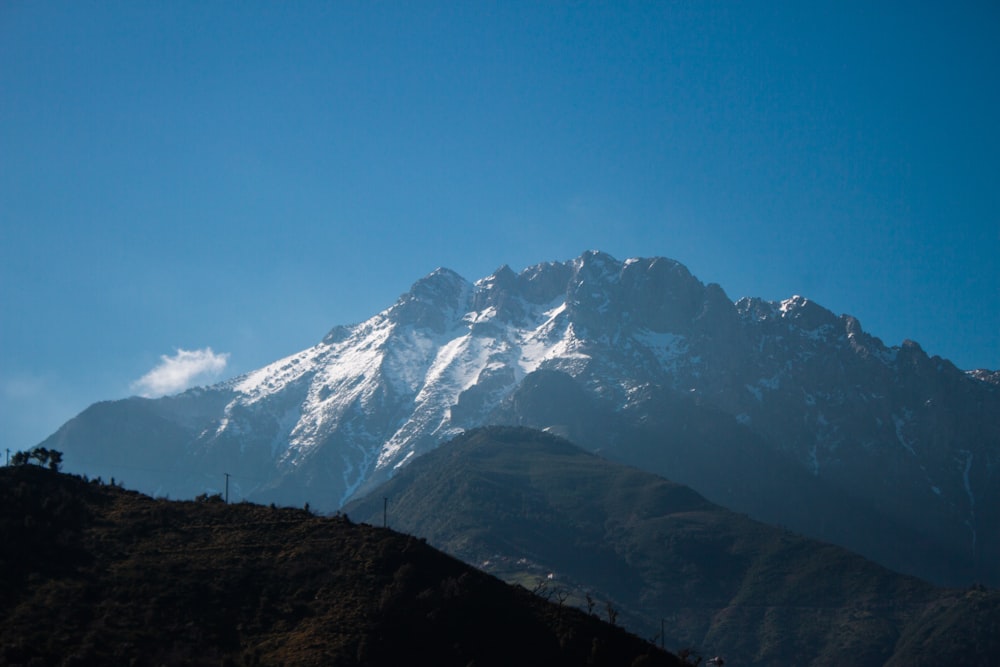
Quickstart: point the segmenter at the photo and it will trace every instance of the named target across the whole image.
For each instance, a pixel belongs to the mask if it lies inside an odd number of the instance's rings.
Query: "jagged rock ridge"
[[[865,552],[887,525],[899,526],[899,536],[867,552],[894,567],[948,582],[972,577],[1000,583],[997,488],[1000,394],[990,372],[967,374],[909,341],[892,348],[866,333],[854,317],[836,315],[802,296],[775,303],[747,297],[733,303],[719,285],[700,283],[681,263],[663,258],[618,260],[597,251],[570,261],[540,264],[516,273],[507,266],[472,284],[448,269],[438,269],[413,285],[395,304],[361,324],[335,327],[318,345],[228,382],[157,400],[134,399],[94,405],[42,444],[65,451],[67,468],[108,476],[112,469],[143,490],[183,497],[221,487],[223,471],[230,473],[236,496],[334,509],[391,476],[393,470],[465,429],[494,422],[554,429],[588,447],[689,484],[714,501]],[[932,554],[936,567],[915,561],[906,545]],[[827,506],[821,522],[810,516],[812,495]],[[853,508],[840,517],[828,508]]]

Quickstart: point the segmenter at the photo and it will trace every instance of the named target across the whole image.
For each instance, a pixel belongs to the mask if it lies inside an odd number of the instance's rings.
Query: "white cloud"
[[[201,381],[214,378],[220,375],[226,367],[229,357],[228,353],[217,354],[209,347],[199,350],[188,350],[178,349],[174,356],[161,355],[161,363],[132,384],[132,389],[141,395],[148,398],[177,393]]]

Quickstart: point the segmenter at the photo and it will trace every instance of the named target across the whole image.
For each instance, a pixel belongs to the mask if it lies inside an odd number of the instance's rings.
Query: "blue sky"
[[[1000,8],[993,2],[838,2],[489,3],[7,2],[0,5],[0,435],[13,450],[32,446],[91,403],[242,373],[316,343],[332,326],[362,320],[391,304],[413,281],[441,265],[476,280],[505,263],[517,269],[599,248],[619,258],[661,255],[679,260],[704,282],[719,282],[732,299],[750,295],[776,300],[800,293],[839,313],[850,313],[889,345],[909,338],[964,368],[1000,368],[1000,39]]]

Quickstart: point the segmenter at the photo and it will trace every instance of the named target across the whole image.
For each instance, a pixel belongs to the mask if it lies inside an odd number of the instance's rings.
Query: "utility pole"
[[[8,447],[6,450],[6,466],[9,466],[10,453],[10,449]]]
[[[229,501],[229,481],[230,473],[224,473],[225,477],[225,501],[227,505]]]
[[[665,619],[661,618],[661,623],[660,644],[661,650],[665,650],[664,642],[665,624]]]
[[[387,528],[387,509],[388,497],[384,497],[383,520],[383,528]]]

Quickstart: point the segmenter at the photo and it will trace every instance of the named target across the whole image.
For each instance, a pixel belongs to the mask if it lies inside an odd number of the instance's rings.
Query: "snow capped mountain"
[[[65,451],[67,469],[123,478],[146,491],[184,496],[221,488],[222,472],[230,473],[237,496],[335,509],[390,477],[400,466],[466,429],[490,423],[515,423],[559,430],[591,448],[689,484],[713,500],[820,537],[850,542],[855,520],[832,515],[819,527],[810,514],[777,499],[790,488],[817,494],[899,526],[921,546],[963,565],[933,573],[940,579],[983,573],[984,557],[1000,554],[998,467],[1000,393],[995,372],[962,373],[946,360],[928,357],[914,342],[891,348],[864,332],[856,318],[836,315],[800,295],[775,303],[747,297],[733,303],[719,285],[700,283],[681,263],[660,257],[618,260],[597,251],[566,262],[540,264],[516,273],[506,266],[472,284],[448,269],[439,269],[418,281],[390,307],[358,325],[336,327],[316,346],[225,383],[158,400],[137,399],[93,405],[42,444]],[[737,467],[739,447],[756,449]],[[1000,578],[994,565],[985,578]]]

